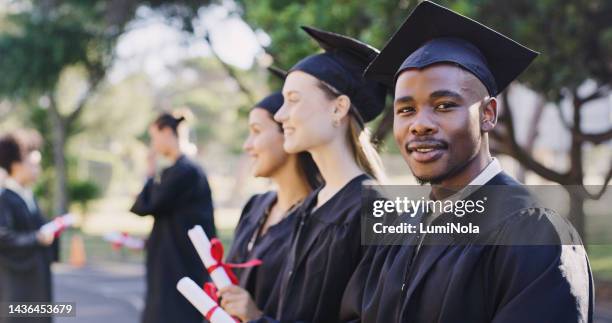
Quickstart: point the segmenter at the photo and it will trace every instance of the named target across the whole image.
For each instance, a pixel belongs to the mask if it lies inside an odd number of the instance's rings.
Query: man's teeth
[[[421,153],[425,153],[435,150],[432,148],[417,148],[416,151]]]

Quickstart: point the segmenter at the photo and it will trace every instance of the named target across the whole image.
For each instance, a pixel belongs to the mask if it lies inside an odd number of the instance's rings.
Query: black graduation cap
[[[276,66],[272,65],[271,65],[267,67],[267,69],[272,75],[276,76],[279,80],[284,81],[287,75],[287,71],[284,70]]]
[[[310,27],[303,26],[302,29],[315,39],[325,52],[306,57],[293,66],[290,71],[299,70],[309,74],[330,85],[343,94],[347,95],[357,110],[362,120],[366,122],[373,120],[381,113],[384,107],[386,92],[385,86],[377,82],[366,80],[363,75],[365,69],[371,61],[375,58],[379,51],[373,47],[350,37]]]
[[[261,108],[268,111],[273,116],[282,106],[284,102],[282,92],[278,91],[267,96],[263,99],[254,105],[252,108]],[[282,80],[286,79],[287,72],[275,66],[270,66],[266,69],[272,74]]]
[[[532,50],[497,32],[480,23],[444,7],[429,1],[423,1],[411,13],[402,25],[388,42],[376,59],[367,68],[365,74],[366,78],[381,82],[393,89],[397,76],[403,71],[410,68],[424,68],[436,63],[453,63],[458,65],[475,75],[485,86],[491,96],[497,96],[506,86],[523,72],[539,53]]]

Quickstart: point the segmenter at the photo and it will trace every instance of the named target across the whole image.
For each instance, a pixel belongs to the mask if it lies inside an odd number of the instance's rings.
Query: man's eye
[[[412,107],[408,106],[405,107],[401,107],[397,108],[397,114],[405,114],[410,113],[416,110]]]
[[[458,105],[454,104],[456,103],[446,102],[445,103],[441,103],[436,106],[435,109],[438,110],[447,110],[452,108]]]

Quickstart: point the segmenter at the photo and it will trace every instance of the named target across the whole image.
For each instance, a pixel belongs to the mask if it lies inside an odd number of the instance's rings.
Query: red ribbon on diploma
[[[58,238],[61,234],[67,227],[63,218],[62,217],[58,217],[54,219],[54,220],[59,228],[55,233],[54,238]]]
[[[206,294],[207,294],[217,303],[218,303],[217,290],[216,286],[212,283],[208,282],[204,284],[203,288]],[[213,307],[205,314],[205,318],[209,321],[211,321],[212,316],[214,312],[220,307],[217,305]]]
[[[116,241],[112,242],[112,247],[114,250],[118,250],[122,248],[123,246],[123,241],[129,236],[127,232],[121,232],[120,235],[120,239]]]
[[[218,291],[216,287],[213,283],[209,282],[208,282],[204,284],[203,288],[205,293],[211,297],[211,299],[217,303],[218,303],[217,291]],[[205,314],[205,318],[210,322],[214,312],[221,306],[217,305],[213,307]],[[238,323],[242,322],[240,320],[234,317],[234,320]]]
[[[234,268],[245,268],[257,266],[262,264],[262,261],[259,259],[253,259],[249,261],[242,263],[238,264],[230,263],[223,263],[223,257],[224,251],[223,246],[220,240],[214,237],[211,241],[211,256],[215,259],[216,263],[208,268],[207,269],[208,272],[211,273],[215,270],[220,267],[224,268],[228,276],[233,284],[238,284],[238,279],[231,269]]]

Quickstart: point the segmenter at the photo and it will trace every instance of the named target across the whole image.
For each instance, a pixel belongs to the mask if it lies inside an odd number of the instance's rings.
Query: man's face
[[[436,64],[421,70],[415,69],[406,70],[399,75],[395,88],[394,117],[394,136],[403,156],[412,172],[419,182],[436,184],[460,172],[480,151],[483,138],[481,128],[481,116],[480,109],[484,100],[489,97],[485,87],[476,77],[459,67],[448,64]]]
[[[177,144],[176,141],[177,139],[170,127],[164,127],[161,129],[156,125],[154,124],[149,127],[150,145],[155,152],[161,155],[165,155],[171,148]]]

